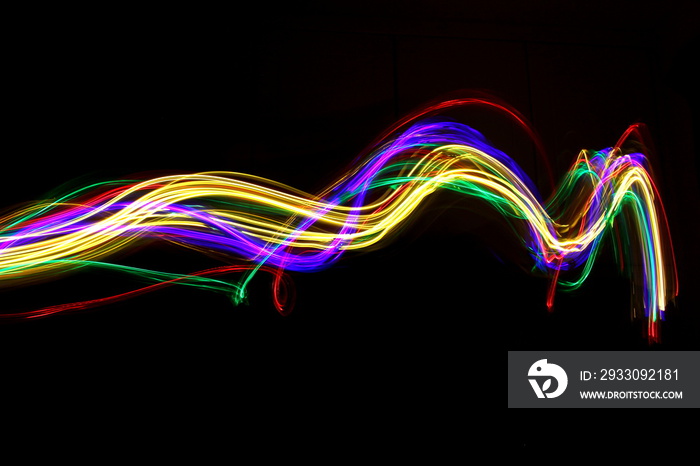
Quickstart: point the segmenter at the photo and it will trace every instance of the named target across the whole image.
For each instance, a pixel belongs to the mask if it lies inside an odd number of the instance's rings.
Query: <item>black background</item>
[[[242,8],[224,13],[181,10],[18,13],[4,46],[2,206],[39,198],[71,179],[103,180],[151,171],[155,174],[221,170],[255,173],[314,193],[325,187],[387,126],[425,102],[461,89],[483,89],[510,103],[531,120],[540,134],[556,178],[561,177],[581,148],[600,149],[614,144],[630,123],[646,122],[657,146],[653,167],[667,209],[677,256],[681,294],[662,330],[663,343],[653,349],[699,349],[697,274],[698,139],[697,90],[691,70],[699,52],[693,35],[698,11],[691,2],[666,2],[663,10],[606,2],[450,2],[446,1],[299,6],[278,9]],[[609,247],[580,292],[557,294],[554,314],[545,309],[548,280],[528,274],[509,260],[515,239],[496,218],[447,195],[437,195],[426,212],[394,244],[367,254],[349,254],[333,269],[308,275],[293,274],[298,296],[294,313],[281,318],[271,306],[270,278],[262,274],[253,281],[249,306],[234,307],[226,298],[201,291],[172,288],[84,313],[1,325],[4,356],[8,363],[94,376],[98,387],[114,385],[146,393],[158,386],[194,382],[206,393],[214,387],[242,404],[254,393],[275,401],[329,395],[345,403],[366,399],[395,403],[398,391],[425,407],[468,391],[462,378],[466,361],[476,371],[502,367],[507,350],[616,350],[649,348],[640,328],[629,320],[629,284],[618,272]],[[96,273],[30,289],[3,291],[3,308],[14,310],[81,299],[124,286]],[[547,197],[550,193],[543,165],[524,136],[508,121],[490,112],[464,113],[465,120],[519,162]],[[127,259],[164,270],[188,272],[218,264],[189,252],[156,245]]]

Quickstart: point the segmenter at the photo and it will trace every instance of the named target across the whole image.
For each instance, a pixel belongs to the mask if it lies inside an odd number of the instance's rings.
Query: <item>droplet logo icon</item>
[[[566,389],[568,382],[568,378],[566,373],[560,366],[547,362],[547,359],[542,359],[535,362],[530,368],[528,372],[529,381],[538,398],[555,398],[561,395]],[[552,379],[556,380],[556,387],[553,391],[549,392],[552,385]],[[542,384],[540,387],[540,380]]]

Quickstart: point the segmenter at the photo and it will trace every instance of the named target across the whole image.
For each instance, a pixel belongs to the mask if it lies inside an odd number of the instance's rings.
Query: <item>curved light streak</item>
[[[551,308],[556,287],[571,289],[579,287],[589,274],[605,235],[610,237],[620,258],[620,266],[631,274],[636,305],[644,309],[649,339],[659,340],[658,327],[668,302],[678,293],[672,245],[663,206],[649,170],[647,158],[642,153],[623,149],[640,134],[640,125],[631,126],[616,145],[600,151],[582,151],[549,200],[543,200],[530,179],[511,158],[488,143],[482,135],[466,125],[433,115],[464,104],[490,106],[506,113],[530,132],[523,118],[505,106],[482,99],[457,99],[431,105],[405,118],[390,129],[337,180],[324,191],[315,195],[254,175],[230,172],[212,172],[164,176],[142,181],[119,180],[92,185],[55,199],[30,203],[0,218],[0,287],[45,281],[84,267],[104,267],[139,276],[153,284],[122,295],[28,311],[4,313],[0,317],[34,317],[99,305],[173,283],[195,286],[228,293],[237,304],[245,298],[246,285],[258,270],[274,273],[274,303],[282,314],[290,311],[294,295],[286,271],[313,272],[330,266],[347,252],[380,246],[397,232],[408,218],[417,215],[426,198],[443,189],[463,194],[465,203],[478,197],[506,217],[533,258],[535,269],[553,277],[547,303]],[[230,265],[191,274],[170,274],[109,263],[107,259],[147,240],[166,241],[226,260]],[[227,281],[213,276],[235,273],[243,276],[236,281]]]

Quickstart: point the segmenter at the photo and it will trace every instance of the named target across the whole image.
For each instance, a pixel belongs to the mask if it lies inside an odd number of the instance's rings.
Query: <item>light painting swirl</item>
[[[466,203],[477,197],[504,216],[515,230],[532,257],[534,269],[553,278],[547,302],[551,308],[555,288],[578,288],[589,274],[606,236],[612,240],[621,267],[631,275],[635,306],[643,310],[649,339],[656,342],[666,306],[678,293],[671,239],[663,207],[644,153],[625,149],[641,142],[639,125],[632,126],[613,147],[593,152],[583,150],[548,201],[543,200],[531,180],[510,157],[492,146],[479,132],[463,124],[438,115],[446,110],[468,105],[495,107],[530,131],[521,115],[501,104],[476,97],[439,102],[420,109],[392,126],[340,178],[316,196],[255,175],[230,172],[212,172],[164,176],[146,180],[119,180],[94,184],[54,199],[25,204],[0,217],[0,287],[39,283],[82,268],[108,268],[131,274],[151,283],[146,287],[119,295],[25,311],[3,313],[2,318],[36,317],[100,305],[174,283],[228,293],[237,304],[246,298],[246,285],[259,270],[275,274],[273,298],[280,313],[289,312],[293,303],[293,289],[287,272],[314,272],[329,267],[346,253],[384,244],[412,216],[417,215],[424,200],[439,190],[451,190],[463,196]],[[167,241],[221,259],[226,265],[193,273],[172,274],[107,262],[118,253],[149,241]]]

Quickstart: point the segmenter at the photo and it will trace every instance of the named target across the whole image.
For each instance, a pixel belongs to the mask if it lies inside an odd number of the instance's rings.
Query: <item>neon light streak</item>
[[[286,272],[315,272],[330,266],[347,252],[381,245],[395,234],[407,218],[418,215],[425,199],[440,190],[452,190],[464,196],[464,202],[480,198],[506,218],[534,259],[534,269],[552,278],[546,306],[552,307],[556,288],[573,289],[579,287],[591,271],[604,236],[612,240],[623,271],[641,279],[645,289],[641,297],[651,341],[658,339],[658,320],[663,318],[666,305],[678,292],[672,245],[663,206],[643,154],[623,151],[628,139],[642,136],[638,125],[629,128],[614,147],[595,152],[582,151],[549,200],[545,202],[527,176],[511,158],[488,143],[480,133],[463,124],[433,117],[440,111],[462,105],[491,106],[506,113],[534,136],[522,117],[505,106],[481,99],[457,99],[428,106],[406,117],[388,131],[337,180],[316,196],[254,175],[230,172],[213,172],[163,176],[154,179],[114,181],[94,184],[50,201],[40,201],[18,209],[0,218],[0,286],[40,282],[83,267],[105,267],[152,281],[152,285],[117,296],[50,307],[35,311],[7,312],[0,317],[35,317],[103,304],[171,284],[195,286],[229,294],[236,304],[244,299],[246,286],[259,270],[274,274],[274,304],[282,314],[290,311],[295,296]],[[147,239],[166,241],[204,253],[227,257],[236,265],[181,275],[131,268],[105,262],[118,251],[126,251]],[[236,283],[212,278],[223,273],[244,275]]]

